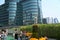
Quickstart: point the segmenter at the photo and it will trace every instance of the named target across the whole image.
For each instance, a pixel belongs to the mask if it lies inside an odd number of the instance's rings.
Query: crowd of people
[[[28,32],[24,31],[19,31],[19,33],[16,29],[15,32],[13,35],[15,39],[16,40],[31,40],[31,36],[27,36],[26,33]],[[47,40],[49,39],[45,36],[41,36],[43,37],[39,38],[39,40]],[[32,40],[33,40],[33,39],[32,38]]]
[[[27,36],[26,33],[28,32],[24,31],[19,31],[16,29],[13,33],[14,40],[30,40],[31,36]],[[8,31],[3,29],[1,30],[0,31],[0,40],[7,40],[8,35]],[[49,39],[45,36],[46,37],[42,37],[38,40],[47,40]]]
[[[6,30],[2,29],[1,31],[0,29],[0,40],[7,40],[7,38],[8,32]]]
[[[16,29],[13,34],[14,40],[29,40],[29,38],[30,37],[26,36],[26,31],[19,31]],[[7,40],[8,35],[8,31],[3,29],[1,30],[0,31],[0,40]]]
[[[28,32],[24,31],[19,31],[15,30],[15,32],[13,34],[14,39],[17,40],[29,40],[30,37],[25,34]]]

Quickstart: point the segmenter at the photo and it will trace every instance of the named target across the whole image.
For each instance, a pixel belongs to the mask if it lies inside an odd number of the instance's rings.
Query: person
[[[2,30],[1,39],[2,40],[7,40],[7,36],[6,31],[5,29],[3,32]]]
[[[1,30],[0,32],[0,40],[1,40]]]
[[[18,40],[18,33],[16,31],[15,36],[15,40]]]
[[[20,35],[19,33],[18,36],[18,40],[21,40]]]
[[[8,35],[8,29],[6,29],[6,35]]]
[[[7,40],[7,33],[8,32],[4,31],[4,40]]]
[[[18,40],[18,32],[16,28],[14,35],[15,40]]]
[[[22,40],[22,34],[23,34],[21,30],[20,32],[20,39]]]
[[[23,36],[23,40],[29,40],[29,37],[25,34],[27,34],[27,31],[23,31],[23,35],[21,36]]]

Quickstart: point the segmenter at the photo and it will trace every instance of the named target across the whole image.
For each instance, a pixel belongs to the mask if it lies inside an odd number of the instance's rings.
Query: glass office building
[[[4,2],[8,3],[9,7],[8,6],[9,16],[9,23],[8,21],[9,25],[23,25],[23,19],[21,18],[24,18],[20,16],[22,16],[21,12],[22,14],[22,9],[21,11],[22,5],[18,3],[20,3],[20,1],[18,0],[11,0],[7,1],[7,0]]]
[[[12,25],[23,25],[23,17],[21,17],[22,13],[21,15],[22,12],[20,11],[21,3],[19,6],[19,0],[5,0],[5,3],[4,4],[0,6],[0,18],[1,16],[0,21],[0,25],[5,25],[3,26]],[[18,13],[18,11],[19,11],[19,12]],[[19,21],[19,22],[18,23],[18,21]]]
[[[7,4],[4,4],[0,6],[0,25],[8,25],[8,16],[9,18],[8,14],[9,16],[7,9],[8,5],[7,7]]]
[[[23,15],[24,13],[23,18],[23,23],[28,25],[29,24],[33,24],[37,21],[37,23],[42,23],[42,17],[41,4],[41,0],[23,0],[22,4],[23,6]],[[38,20],[36,20],[36,19],[37,19]]]
[[[30,24],[34,24],[35,22],[40,23],[42,23],[42,17],[41,4],[41,0],[5,0],[5,3],[4,4],[0,6],[0,18],[1,16],[0,20],[0,24],[5,25],[21,25],[26,24],[24,25]],[[35,20],[36,19],[38,20]]]
[[[19,25],[23,25],[23,8],[21,2],[18,2],[17,5],[16,17],[15,21],[16,23],[14,24]]]

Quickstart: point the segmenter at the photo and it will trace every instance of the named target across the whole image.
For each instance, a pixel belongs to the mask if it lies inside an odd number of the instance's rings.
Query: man
[[[18,40],[18,32],[16,28],[14,35],[15,40]]]

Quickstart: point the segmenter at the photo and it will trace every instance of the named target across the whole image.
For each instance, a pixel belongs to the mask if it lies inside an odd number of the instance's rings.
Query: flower
[[[39,40],[36,38],[30,38],[30,40]]]
[[[29,32],[28,33],[27,31],[26,36],[31,36],[33,34]]]
[[[40,40],[46,40],[46,37],[42,37],[40,38],[38,39]]]

